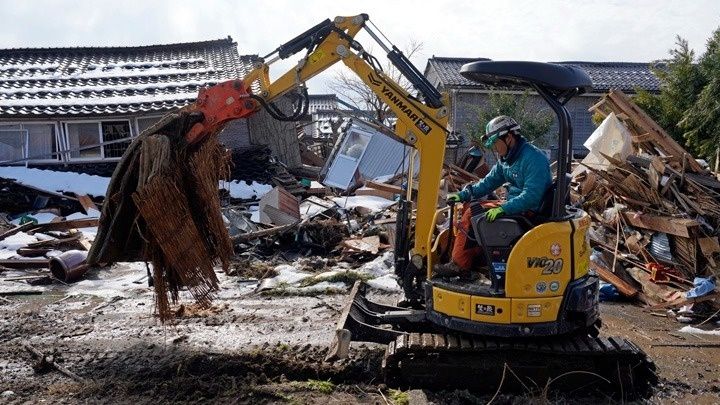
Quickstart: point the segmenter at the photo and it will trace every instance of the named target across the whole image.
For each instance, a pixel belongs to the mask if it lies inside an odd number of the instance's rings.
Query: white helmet
[[[493,145],[499,138],[504,136],[511,131],[515,132],[520,130],[520,126],[515,119],[505,115],[501,115],[490,120],[486,126],[486,134],[481,138],[483,143],[486,148],[491,148]]]

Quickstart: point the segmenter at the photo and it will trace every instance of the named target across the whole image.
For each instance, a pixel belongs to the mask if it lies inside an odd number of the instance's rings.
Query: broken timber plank
[[[699,223],[693,219],[681,218],[677,218],[665,216],[658,216],[642,213],[629,211],[621,212],[624,219],[631,225],[636,227],[688,238],[694,235],[694,231],[699,227]]]
[[[85,382],[85,379],[70,371],[66,368],[62,366],[51,360],[48,360],[47,356],[26,342],[22,344],[24,348],[35,357],[42,363],[44,363],[58,371],[64,375],[73,379],[78,382]]]
[[[625,297],[634,298],[639,294],[639,290],[616,275],[611,271],[603,266],[593,261],[590,261],[590,267],[595,270],[601,279],[611,284],[616,287],[619,292]]]
[[[35,226],[38,226],[32,222],[29,222],[22,225],[20,225],[1,234],[0,235],[0,240],[3,240],[8,237],[17,234],[17,233],[27,231],[31,229]]]
[[[237,235],[232,238],[233,242],[237,242],[239,243],[246,242],[251,240],[258,239],[263,237],[281,233],[287,230],[294,228],[299,222],[294,223],[261,230],[249,233]]]
[[[365,182],[365,187],[367,187],[386,192],[394,194],[402,194],[405,192],[402,187],[390,184],[380,183],[369,180]]]
[[[56,231],[90,227],[94,227],[98,226],[99,222],[99,218],[87,218],[83,219],[69,220],[58,222],[48,223],[34,226],[31,231],[34,232],[39,232]]]
[[[49,259],[5,259],[0,261],[0,266],[15,269],[45,268],[49,267]]]
[[[720,244],[717,237],[706,237],[704,238],[699,238],[698,241],[700,248],[704,255],[711,255],[720,252]]]
[[[80,231],[65,238],[61,238],[44,240],[28,244],[27,247],[34,249],[44,247],[54,246],[58,246],[67,243],[74,242],[80,240],[83,235]]]
[[[85,194],[82,195],[76,195],[79,202],[82,206],[84,209],[86,214],[90,214],[93,210],[94,211],[100,212],[98,208],[89,196]]]

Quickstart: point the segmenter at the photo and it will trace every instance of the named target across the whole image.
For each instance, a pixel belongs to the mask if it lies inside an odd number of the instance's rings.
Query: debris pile
[[[626,96],[620,91],[612,91],[590,109],[605,118],[603,122],[585,144],[591,152],[574,171],[572,198],[583,205],[595,222],[589,233],[593,253],[590,265],[610,287],[601,290],[603,296],[610,299],[617,294],[640,301],[654,308],[678,308],[675,314],[681,320],[705,319],[717,309],[715,282],[720,271],[720,245],[717,238],[720,233],[720,182]]]

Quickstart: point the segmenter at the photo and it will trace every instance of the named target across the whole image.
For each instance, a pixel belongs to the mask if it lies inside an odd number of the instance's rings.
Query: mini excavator
[[[325,20],[259,59],[252,71],[244,77],[201,89],[196,102],[188,108],[198,118],[185,137],[188,143],[200,142],[229,120],[247,117],[263,109],[276,119],[294,121],[307,111],[308,101],[305,82],[341,60],[398,116],[393,135],[418,151],[417,202],[400,197],[395,246],[395,272],[405,297],[398,306],[380,304],[367,298],[368,286],[357,281],[338,324],[329,358],[347,357],[351,340],[387,344],[383,367],[387,382],[408,386],[481,388],[501,384],[544,384],[553,379],[575,391],[588,384],[605,385],[623,398],[647,395],[656,381],[654,366],[641,349],[623,338],[598,337],[599,317],[598,277],[589,271],[588,213],[568,205],[572,136],[570,116],[564,105],[573,97],[591,89],[592,83],[587,74],[579,68],[545,63],[476,61],[463,66],[460,73],[469,80],[490,85],[530,88],[539,94],[557,115],[559,134],[556,181],[547,192],[541,209],[532,219],[510,215],[488,223],[482,214],[473,218],[473,231],[484,250],[492,283],[487,285],[457,279],[433,278],[433,266],[446,256],[453,229],[438,230],[437,224],[454,214],[454,206],[437,209],[438,194],[446,144],[449,98],[438,91],[397,47],[380,39],[381,34],[365,14]],[[377,60],[354,39],[363,28],[387,54],[387,58],[418,92],[412,95],[384,72]],[[269,65],[303,51],[307,51],[296,66],[272,82],[269,76]],[[274,104],[282,95],[296,95],[292,113],[286,113]],[[509,369],[517,378],[504,378]]]

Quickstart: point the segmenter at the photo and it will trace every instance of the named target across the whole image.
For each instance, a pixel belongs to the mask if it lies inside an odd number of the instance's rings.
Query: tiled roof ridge
[[[663,60],[656,60],[644,62],[626,61],[592,61],[570,60],[568,61],[551,61],[547,63],[562,64],[580,64],[595,65],[610,66],[629,65],[627,66],[636,65],[651,65],[662,64]],[[464,61],[477,61],[482,60],[491,61],[492,59],[481,57],[460,57],[438,56],[433,55],[429,60],[444,61],[448,62],[457,61],[455,62]]]
[[[95,46],[65,47],[36,47],[14,48],[8,48],[0,49],[0,57],[15,54],[32,53],[82,52],[94,52],[98,53],[130,51],[163,51],[179,49],[197,48],[201,48],[213,46],[220,46],[237,45],[230,35],[227,38],[201,41],[164,44],[156,44],[132,46]]]

